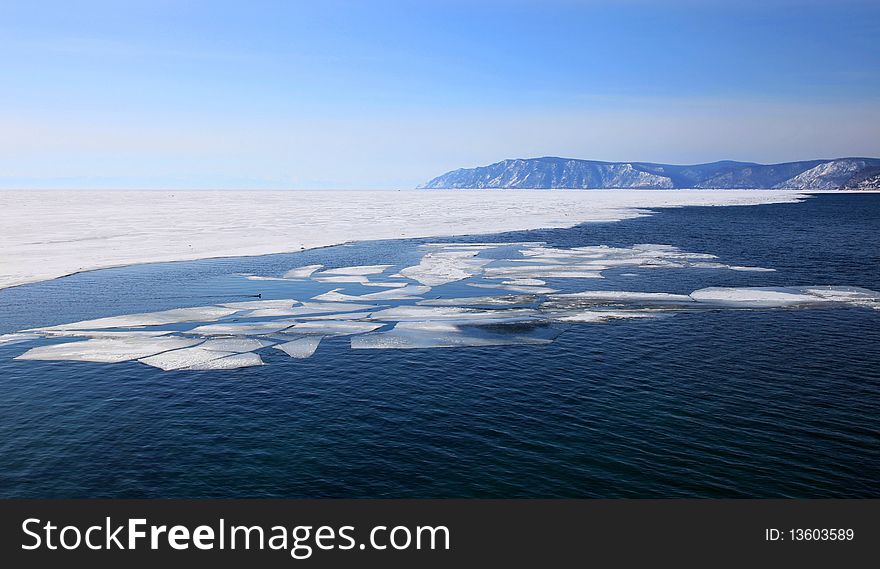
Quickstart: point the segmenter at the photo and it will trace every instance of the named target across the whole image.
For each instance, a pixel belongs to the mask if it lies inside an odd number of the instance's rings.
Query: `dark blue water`
[[[325,340],[312,358],[296,361],[273,349],[260,352],[268,366],[225,372],[164,372],[139,364],[13,361],[23,345],[0,346],[0,497],[880,497],[880,311],[852,308],[804,310],[695,312],[654,320],[575,326],[551,345],[427,350],[350,350],[346,338]],[[880,195],[820,195],[801,204],[665,210],[654,217],[559,230],[512,233],[474,240],[544,240],[555,246],[665,244],[718,255],[723,263],[776,268],[775,274],[706,270],[607,270],[605,280],[554,282],[568,289],[599,288],[687,293],[703,286],[853,285],[880,290]],[[291,296],[287,283],[244,280],[233,272],[277,275],[294,266],[318,262],[330,266],[418,262],[417,241],[356,244],[287,255],[151,265],[101,271],[0,291],[0,332],[104,316],[237,300],[236,295],[262,293],[266,299]]]

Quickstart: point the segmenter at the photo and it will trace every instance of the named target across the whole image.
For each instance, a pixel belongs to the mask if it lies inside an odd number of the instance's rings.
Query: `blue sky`
[[[0,2],[0,187],[249,188],[409,188],[447,170],[515,157],[554,155],[596,159],[692,163],[726,158],[764,162],[855,155],[880,156],[880,3],[873,1],[540,1],[379,1],[47,2]]]

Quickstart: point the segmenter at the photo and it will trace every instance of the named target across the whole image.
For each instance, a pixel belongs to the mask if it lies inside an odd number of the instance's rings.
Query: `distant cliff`
[[[724,188],[835,189],[843,187],[865,189],[877,188],[880,171],[880,158],[843,158],[828,160],[816,160],[775,164],[764,164],[730,161],[691,165],[676,165],[640,162],[607,162],[549,157],[527,159],[508,159],[487,166],[455,170],[432,179],[422,187],[428,189],[452,188],[471,189],[488,188],[533,189],[544,188],[577,189],[625,188],[636,189],[707,188]]]

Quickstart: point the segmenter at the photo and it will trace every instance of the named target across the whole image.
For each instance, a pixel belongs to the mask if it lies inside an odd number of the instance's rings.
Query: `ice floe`
[[[562,311],[549,314],[550,320],[560,322],[585,323],[601,323],[613,320],[653,318],[658,316],[657,312],[632,310],[628,311],[618,310],[584,310],[580,311]]]
[[[16,357],[17,360],[41,360],[56,361],[60,360],[81,361],[104,363],[115,363],[142,358],[163,352],[193,346],[201,343],[202,339],[163,336],[157,337],[142,337],[123,338],[99,338],[56,344],[35,347]]]
[[[542,286],[546,284],[544,280],[532,278],[519,278],[515,279],[509,280],[503,282],[502,284],[506,285],[521,286]]]
[[[258,354],[252,353],[244,353],[240,354],[235,354],[220,358],[210,360],[197,364],[191,366],[183,369],[194,371],[201,370],[230,370],[264,365],[264,363]]]
[[[249,352],[273,345],[275,342],[269,340],[258,338],[249,338],[251,337],[241,338],[232,337],[228,338],[216,338],[208,339],[198,347],[208,350],[237,353]]]
[[[328,269],[321,272],[320,275],[314,275],[312,276],[335,275],[371,275],[380,274],[384,272],[395,265],[387,264],[380,264],[378,265],[365,265],[345,267]]]
[[[505,322],[530,320],[540,315],[535,309],[499,309],[487,310],[472,308],[410,305],[391,308],[375,312],[369,317],[373,320],[397,322],[408,321],[436,321],[477,322]]]
[[[312,300],[332,302],[347,302],[352,301],[356,302],[365,301],[388,300],[406,300],[415,298],[430,291],[432,287],[413,285],[409,285],[405,287],[360,295],[352,295],[338,292],[343,289],[334,289],[328,292],[314,296]]]
[[[399,322],[392,330],[351,337],[351,345],[352,349],[414,349],[519,345],[540,345],[550,343],[561,332],[548,326],[533,326],[529,327],[513,325],[509,326],[498,325],[492,326],[470,326],[446,322]]]
[[[415,303],[418,305],[431,306],[504,306],[529,305],[535,303],[539,296],[533,294],[528,294],[526,295],[475,296],[469,297],[442,298],[421,300]]]
[[[202,346],[192,347],[174,350],[138,359],[138,361],[147,365],[158,368],[164,371],[169,371],[201,365],[213,360],[232,355],[236,352],[226,352],[208,349]]]
[[[574,293],[554,294],[549,296],[549,300],[569,300],[602,303],[613,303],[617,302],[630,303],[658,303],[669,304],[692,303],[696,301],[690,295],[684,295],[659,292],[646,292],[612,291],[602,290],[604,291],[583,291]]]
[[[219,306],[223,307],[239,309],[282,309],[289,308],[296,304],[300,303],[296,300],[292,299],[273,299],[271,300],[263,300],[243,301],[219,304]]]
[[[317,348],[322,338],[321,336],[311,336],[299,338],[276,345],[274,348],[283,351],[291,357],[299,359],[304,359],[313,355]]]
[[[10,345],[35,340],[41,338],[40,335],[32,333],[12,333],[10,334],[6,334],[0,335],[0,345]]]
[[[493,260],[476,256],[489,246],[460,247],[453,244],[445,246],[441,244],[428,247],[430,251],[423,256],[419,264],[402,269],[399,273],[406,277],[431,287],[437,286],[465,279],[478,274],[482,271],[483,267]]]
[[[65,324],[43,328],[42,330],[76,330],[110,328],[130,328],[191,322],[201,322],[217,320],[238,313],[239,309],[220,306],[199,306],[201,307],[182,308],[156,312],[114,316]]]
[[[368,322],[354,321],[340,321],[314,320],[312,321],[298,322],[285,331],[295,334],[306,334],[326,336],[352,335],[370,332],[379,328],[383,325]]]
[[[295,358],[312,357],[323,338],[349,335],[352,349],[405,349],[547,344],[571,326],[653,318],[685,312],[749,309],[779,310],[845,306],[880,309],[880,293],[859,287],[810,286],[792,287],[707,287],[685,294],[660,291],[587,290],[561,292],[543,279],[600,279],[608,269],[692,269],[766,272],[773,269],[725,264],[711,254],[690,252],[665,244],[639,244],[628,247],[589,246],[558,249],[539,242],[512,243],[431,243],[422,245],[421,261],[388,276],[394,265],[384,264],[348,266],[320,271],[323,265],[310,265],[290,270],[282,277],[259,277],[264,279],[309,281],[326,290],[307,301],[292,299],[261,299],[101,318],[1,335],[0,344],[65,341],[32,347],[16,358],[22,360],[67,360],[111,363],[134,360],[162,370],[222,370],[264,365],[257,352],[270,346]],[[470,287],[497,292],[462,297],[460,282]],[[361,285],[384,289],[359,295],[350,292]],[[398,281],[370,281],[369,276],[380,274]],[[436,287],[433,298],[422,298]],[[613,281],[601,281],[606,289]]]
[[[815,287],[709,287],[692,292],[690,296],[698,302],[721,306],[751,308],[776,308],[817,305],[832,303],[838,303],[875,308],[880,307],[880,293],[866,289],[855,287]]]
[[[301,306],[298,306],[288,310],[269,312],[269,309],[259,312],[259,317],[284,316],[294,316],[299,317],[325,314],[332,313],[343,313],[364,311],[376,309],[379,306],[371,304],[363,304],[344,302],[329,301],[327,302],[303,302]],[[257,317],[257,312],[248,315],[250,316]]]
[[[285,279],[304,279],[308,278],[316,271],[324,266],[320,264],[313,264],[292,269],[287,272],[281,277]]]
[[[233,336],[250,335],[261,335],[275,333],[290,327],[293,323],[292,321],[280,320],[273,320],[269,321],[237,322],[210,324],[199,326],[190,330],[186,333],[190,335],[213,336],[222,336],[229,335]]]
[[[543,294],[549,294],[558,292],[558,289],[546,287],[530,286],[519,286],[500,284],[476,283],[468,283],[468,286],[479,288],[501,290],[518,293],[538,295]]]

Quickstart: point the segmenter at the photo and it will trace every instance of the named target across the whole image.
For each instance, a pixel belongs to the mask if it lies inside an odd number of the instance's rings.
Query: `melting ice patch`
[[[759,272],[773,269],[724,264],[712,254],[687,252],[666,244],[644,244],[627,247],[598,246],[557,248],[541,243],[432,243],[423,245],[421,261],[391,274],[394,264],[360,265],[322,270],[322,264],[293,268],[281,277],[246,275],[250,279],[304,281],[336,287],[307,299],[262,299],[107,317],[28,330],[0,336],[0,345],[43,342],[23,352],[17,359],[114,363],[135,361],[162,370],[227,370],[264,365],[258,352],[270,347],[297,359],[312,357],[322,340],[348,336],[353,349],[403,349],[452,348],[546,344],[574,325],[598,325],[621,320],[636,320],[703,310],[771,310],[847,306],[880,310],[880,293],[865,288],[822,286],[786,287],[706,287],[684,295],[662,291],[588,290],[561,293],[549,279],[565,279],[567,291],[579,280],[595,283],[609,269],[639,270],[681,269],[752,271]],[[476,296],[444,295],[442,286],[459,281],[487,293]],[[365,293],[350,290],[365,286],[383,289]],[[434,299],[423,296],[433,291]]]

